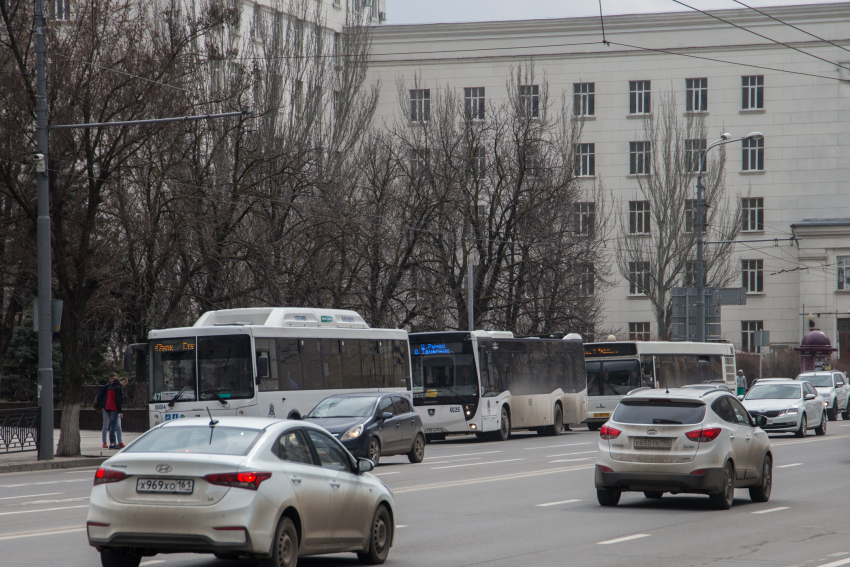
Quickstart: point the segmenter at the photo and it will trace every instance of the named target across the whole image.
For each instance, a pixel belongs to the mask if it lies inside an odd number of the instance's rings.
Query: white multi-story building
[[[722,336],[749,351],[754,329],[770,330],[772,346],[797,344],[810,326],[822,329],[840,348],[841,357],[850,356],[850,156],[845,146],[850,136],[850,3],[762,8],[781,22],[747,9],[711,12],[726,23],[697,12],[615,16],[604,18],[604,44],[600,18],[383,26],[374,30],[372,73],[381,79],[382,90],[376,123],[402,116],[397,101],[397,80],[418,89],[480,89],[493,104],[505,100],[508,75],[532,56],[539,76],[545,72],[551,96],[579,94],[586,102],[582,139],[596,164],[579,182],[586,184],[603,183],[613,193],[617,215],[629,215],[628,201],[642,198],[629,159],[644,135],[643,122],[653,106],[642,106],[646,91],[655,99],[673,90],[683,111],[686,98],[706,122],[709,144],[726,131],[737,137],[753,131],[763,132],[764,141],[745,148],[741,142],[727,146],[726,185],[729,198],[740,199],[746,219],[732,259],[748,292],[747,305],[722,307]],[[618,329],[622,339],[655,337],[655,320],[646,296],[634,293],[614,269],[615,286],[606,296],[604,328]],[[773,241],[799,235],[798,247],[787,241]],[[815,314],[811,326],[806,314]]]

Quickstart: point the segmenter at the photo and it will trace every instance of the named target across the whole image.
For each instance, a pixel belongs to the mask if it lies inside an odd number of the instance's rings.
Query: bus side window
[[[341,346],[343,370],[343,387],[347,389],[354,389],[364,387],[364,383],[361,364],[360,340],[354,339],[340,340]]]
[[[298,339],[292,339],[276,338],[277,350],[278,388],[285,391],[303,389],[302,363]]]
[[[320,347],[321,344],[319,339],[300,339],[303,375],[303,389],[310,390],[319,390],[323,388],[323,380],[322,363]]]
[[[642,358],[641,371],[642,375],[641,380],[641,386],[654,387],[654,371],[653,358],[650,356],[646,356]]]
[[[392,342],[392,387],[399,387],[403,386],[409,389],[411,385],[407,384],[407,378],[411,376],[409,365],[410,358],[408,354],[407,341],[396,340]]]
[[[322,371],[324,389],[339,389],[343,388],[342,363],[340,352],[340,341],[337,339],[321,339]]]
[[[360,387],[367,388],[376,388],[381,387],[379,379],[380,373],[380,363],[378,353],[378,341],[374,340],[360,340],[361,367],[362,369],[362,382]]]

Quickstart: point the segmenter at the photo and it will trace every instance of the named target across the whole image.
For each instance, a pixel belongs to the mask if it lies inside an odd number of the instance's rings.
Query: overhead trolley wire
[[[680,5],[701,13],[705,15],[762,38],[785,47],[796,51],[803,54],[850,71],[850,67],[847,67],[840,64],[821,57],[792,46],[780,41],[771,38],[732,22],[710,13],[691,6],[679,0],[671,0]]]

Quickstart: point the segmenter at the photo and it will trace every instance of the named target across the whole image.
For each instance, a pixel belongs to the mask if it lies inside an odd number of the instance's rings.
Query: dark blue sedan
[[[383,394],[367,393],[337,395],[324,399],[309,413],[303,418],[326,429],[341,441],[344,446],[356,457],[365,457],[378,464],[381,456],[406,454],[411,463],[419,463],[424,459],[425,436],[421,418],[414,410],[409,398],[401,394],[387,393]]]

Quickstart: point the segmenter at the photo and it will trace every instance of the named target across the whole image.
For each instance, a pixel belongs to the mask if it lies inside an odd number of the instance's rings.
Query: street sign
[[[754,337],[753,346],[758,347],[762,347],[769,346],[770,340],[770,331],[762,330],[754,332]]]

